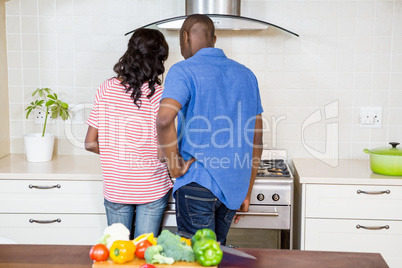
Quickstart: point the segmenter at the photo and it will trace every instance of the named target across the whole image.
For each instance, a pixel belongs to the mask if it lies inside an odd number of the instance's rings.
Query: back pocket
[[[200,197],[189,195],[185,195],[185,200],[190,219],[193,225],[204,228],[210,226],[214,218],[214,213],[216,205],[217,198],[210,198]]]

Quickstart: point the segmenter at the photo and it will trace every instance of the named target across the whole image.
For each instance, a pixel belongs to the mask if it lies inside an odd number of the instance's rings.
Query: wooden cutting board
[[[120,267],[127,268],[137,268],[141,265],[146,263],[147,262],[143,259],[135,258],[135,259],[129,262],[122,264],[118,264],[114,263],[110,258],[108,260],[101,262],[93,262],[92,268],[116,268]],[[198,264],[200,263],[194,262],[190,262],[178,261],[180,262],[176,262],[171,265],[163,264],[152,264],[158,268],[165,268],[169,267],[176,268],[196,268],[205,267]],[[210,266],[210,268],[217,268],[217,266]]]

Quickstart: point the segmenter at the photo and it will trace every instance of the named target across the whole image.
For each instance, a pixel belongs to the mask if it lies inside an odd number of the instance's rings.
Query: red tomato
[[[157,268],[157,267],[151,264],[144,264],[139,267],[140,268]]]
[[[144,259],[145,252],[148,247],[152,246],[152,243],[150,241],[146,240],[144,240],[137,244],[135,254],[138,258],[143,259]]]
[[[107,260],[109,255],[109,251],[105,245],[103,244],[96,244],[98,245],[94,245],[90,250],[89,254],[91,259],[97,261],[103,261]]]

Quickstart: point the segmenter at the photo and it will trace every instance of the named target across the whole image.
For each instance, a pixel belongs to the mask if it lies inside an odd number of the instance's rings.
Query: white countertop
[[[9,155],[0,159],[0,179],[38,179],[49,180],[54,179],[77,180],[103,180],[99,155],[91,155],[87,156],[83,155],[63,155],[53,156],[52,161],[38,163],[26,162],[25,155],[14,154],[16,155]]]
[[[389,176],[373,173],[370,168],[370,164],[369,160],[349,159],[340,159],[335,167],[333,167],[315,158],[304,158],[302,159],[293,159],[293,162],[295,170],[295,179],[302,183],[331,184],[360,184],[383,185],[402,185],[402,176]]]

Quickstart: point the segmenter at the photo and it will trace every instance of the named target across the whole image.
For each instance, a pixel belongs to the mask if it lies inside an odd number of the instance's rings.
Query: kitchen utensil
[[[370,154],[370,166],[372,171],[379,174],[385,175],[402,176],[402,149],[396,147],[400,144],[396,142],[390,142],[391,147],[382,147],[376,148],[372,150],[366,149],[363,150],[365,153]]]
[[[221,245],[220,246],[221,250],[225,253],[232,254],[230,255],[235,255],[240,257],[252,259],[256,259],[256,257],[247,253],[243,252],[227,246]],[[176,234],[186,238],[191,239],[192,235],[188,233],[181,231],[176,232]]]

